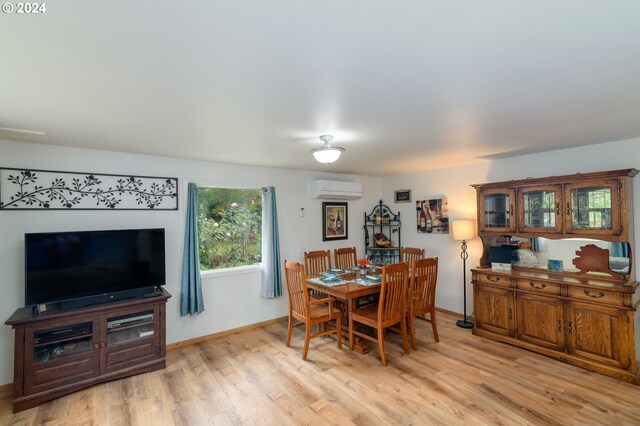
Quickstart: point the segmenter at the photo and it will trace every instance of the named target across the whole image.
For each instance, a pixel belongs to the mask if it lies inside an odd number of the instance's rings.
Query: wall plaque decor
[[[411,202],[411,190],[409,189],[404,189],[402,190],[398,190],[394,191],[394,202],[397,203],[402,203]]]
[[[0,168],[0,210],[31,210],[35,209],[56,210],[92,210],[96,209],[117,210],[178,210],[178,178],[103,174],[7,168]]]

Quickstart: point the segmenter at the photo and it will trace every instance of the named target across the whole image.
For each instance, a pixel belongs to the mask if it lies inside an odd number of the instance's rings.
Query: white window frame
[[[224,268],[209,270],[201,270],[200,273],[202,279],[213,278],[228,276],[240,275],[247,274],[251,274],[263,271],[263,263],[258,264],[241,266],[229,268]]]

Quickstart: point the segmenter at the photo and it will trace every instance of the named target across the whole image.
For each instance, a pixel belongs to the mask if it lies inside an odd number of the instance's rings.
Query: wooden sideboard
[[[640,301],[631,251],[634,247],[632,179],[639,171],[633,169],[620,170],[472,185],[477,189],[478,207],[478,232],[484,248],[479,267],[472,269],[472,278],[476,328],[472,334],[519,346],[578,366],[636,384],[640,384],[636,361],[639,321],[636,311]],[[552,239],[585,238],[626,244],[629,251],[629,272],[624,276],[592,271],[547,272],[544,268],[514,268],[510,271],[492,271],[490,264],[490,249],[496,245],[496,238],[509,235],[524,238],[543,237]],[[586,264],[603,264],[583,258]]]
[[[604,374],[640,385],[635,354],[635,307],[638,301],[637,282],[632,285],[621,284],[619,281],[566,274],[558,274],[528,270],[513,270],[509,272],[496,272],[488,268],[472,269],[472,280],[474,287],[475,326],[473,334],[516,345]]]

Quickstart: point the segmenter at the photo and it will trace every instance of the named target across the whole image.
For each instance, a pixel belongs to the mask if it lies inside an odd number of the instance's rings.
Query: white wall
[[[180,274],[183,242],[186,186],[188,182],[212,186],[251,187],[276,186],[282,259],[301,259],[300,253],[306,249],[331,249],[343,246],[355,246],[361,251],[363,246],[363,213],[380,200],[380,178],[233,165],[159,157],[11,142],[0,140],[0,166],[5,167],[117,174],[175,177],[179,178],[180,194],[179,211],[6,211],[0,211],[0,268],[2,272],[0,310],[0,319],[7,320],[16,308],[24,306],[24,233],[33,232],[127,228],[166,228],[167,276],[166,288],[173,296],[168,303],[167,342],[172,343],[286,315],[287,309],[287,296],[272,300],[260,298],[260,272],[210,277],[203,280],[205,312],[193,318],[179,316]],[[319,178],[362,182],[364,186],[364,198],[349,202],[348,240],[322,242],[321,225],[321,200],[311,200],[309,193],[310,181]],[[3,325],[0,329],[0,385],[12,382],[13,368],[13,330]],[[300,217],[300,207],[305,209],[305,217]]]
[[[418,234],[416,230],[415,200],[448,198],[450,219],[476,219],[476,196],[471,184],[556,175],[634,168],[640,169],[640,138],[630,140],[592,145],[584,147],[496,160],[465,166],[385,177],[382,182],[382,195],[384,200],[391,201],[395,189],[412,189],[412,203],[389,205],[400,210],[403,222],[402,245],[426,248],[428,256],[439,256],[439,276],[436,294],[436,306],[456,312],[463,312],[462,283],[462,261],[460,257],[460,243],[452,239],[451,235]],[[477,266],[482,252],[481,240],[477,238],[469,243],[467,269]],[[634,178],[634,209],[636,228],[640,225],[640,175]],[[467,285],[467,308],[469,314],[472,310],[472,288]],[[636,239],[635,254],[640,244]],[[634,268],[640,263],[636,259]],[[467,283],[471,274],[467,273]]]

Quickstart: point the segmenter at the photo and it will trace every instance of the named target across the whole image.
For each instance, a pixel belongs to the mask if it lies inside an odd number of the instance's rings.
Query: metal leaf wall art
[[[73,209],[80,210],[95,209],[128,210],[178,210],[178,178],[131,176],[22,169],[0,168],[0,210],[28,210],[37,209],[58,210]]]

